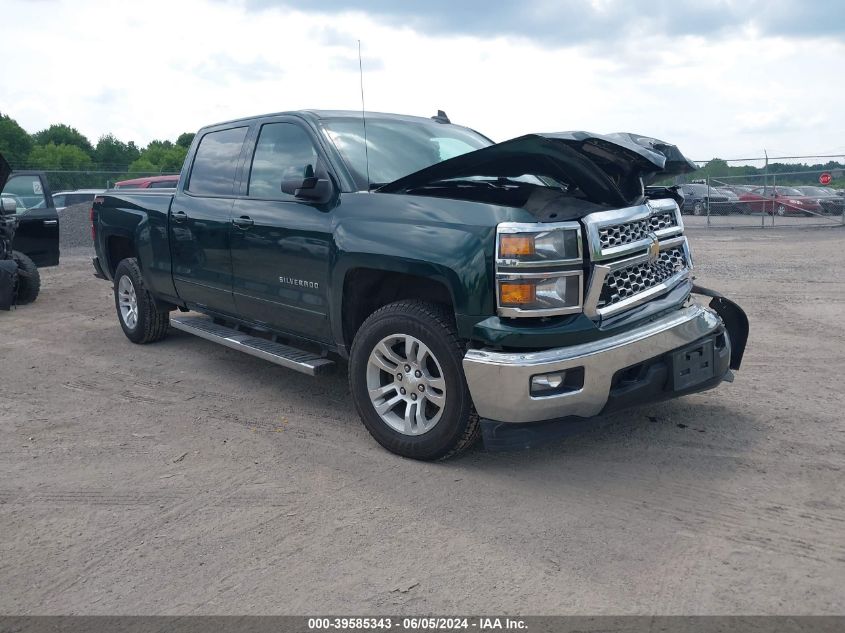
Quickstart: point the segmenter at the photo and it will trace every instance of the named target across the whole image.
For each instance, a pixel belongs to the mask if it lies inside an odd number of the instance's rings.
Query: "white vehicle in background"
[[[60,211],[69,206],[77,204],[93,202],[94,198],[105,191],[102,189],[81,189],[69,191],[60,191],[53,194],[53,199],[56,209]]]

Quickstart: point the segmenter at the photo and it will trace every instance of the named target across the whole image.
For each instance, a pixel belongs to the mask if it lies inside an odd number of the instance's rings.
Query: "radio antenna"
[[[367,185],[367,192],[369,192],[371,187],[369,167],[368,151],[367,130],[365,109],[362,62],[361,49],[361,42],[359,38],[358,43],[359,71],[362,110],[362,117],[364,137],[366,173]]]

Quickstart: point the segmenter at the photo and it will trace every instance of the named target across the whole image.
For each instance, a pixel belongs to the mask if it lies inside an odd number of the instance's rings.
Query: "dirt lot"
[[[613,614],[769,614],[842,613],[845,602],[845,429],[842,378],[845,368],[845,230],[691,231],[700,282],[737,298],[748,311],[753,328],[744,366],[734,383],[710,392],[613,416],[600,429],[529,452],[491,454],[479,449],[446,464],[425,464],[394,457],[373,442],[350,408],[344,369],[325,379],[309,378],[177,332],[155,346],[129,344],[116,323],[109,285],[93,278],[85,250],[65,251],[61,268],[44,270],[44,292],[37,303],[0,316],[0,614],[438,613]]]

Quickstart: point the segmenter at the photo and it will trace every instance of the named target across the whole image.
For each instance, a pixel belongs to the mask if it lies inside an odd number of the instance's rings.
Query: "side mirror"
[[[9,215],[17,213],[17,205],[15,199],[4,197],[0,199],[0,214],[5,215]]]
[[[305,177],[286,177],[281,184],[281,191],[302,200],[306,200],[320,204],[324,204],[330,201],[334,194],[334,187],[326,172],[324,172],[315,177],[314,172],[314,168],[309,164],[305,170]]]

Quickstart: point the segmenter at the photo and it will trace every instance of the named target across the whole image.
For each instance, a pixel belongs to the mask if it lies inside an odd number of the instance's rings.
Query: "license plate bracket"
[[[671,353],[672,375],[672,387],[674,391],[680,391],[692,387],[715,377],[715,352],[714,339],[710,338],[704,341],[700,341],[680,350]]]

